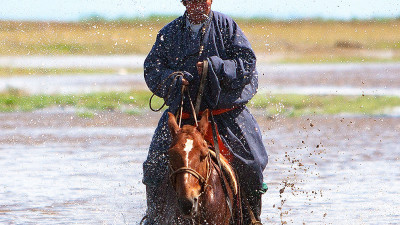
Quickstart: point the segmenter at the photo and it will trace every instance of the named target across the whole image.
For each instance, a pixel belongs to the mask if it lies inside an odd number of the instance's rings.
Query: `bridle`
[[[203,160],[207,160],[206,162],[206,166],[207,174],[205,179],[199,172],[198,173],[195,169],[188,167],[181,167],[175,170],[174,169],[171,164],[172,163],[169,163],[170,173],[169,177],[173,188],[176,192],[176,177],[177,175],[187,173],[195,177],[199,181],[201,188],[200,194],[198,196],[199,199],[206,191],[209,186],[211,189],[211,185],[207,183],[211,175],[211,156],[210,152],[208,152],[205,159]],[[192,225],[198,224],[202,224],[200,222],[200,217],[198,217],[198,218],[197,224],[196,222],[195,212],[194,214],[193,211],[190,217]]]
[[[206,162],[206,166],[207,174],[205,178],[198,172],[194,169],[189,167],[181,167],[175,170],[169,162],[170,173],[169,177],[172,185],[176,190],[176,177],[178,174],[187,173],[195,177],[199,181],[201,188],[201,192],[199,196],[200,196],[205,192],[207,187],[211,185],[207,184],[211,174],[211,158],[210,153],[207,153],[205,160],[207,160]]]

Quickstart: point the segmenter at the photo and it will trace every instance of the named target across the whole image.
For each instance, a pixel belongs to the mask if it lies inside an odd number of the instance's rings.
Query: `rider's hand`
[[[182,79],[181,80],[183,85],[187,86],[191,84],[189,83],[192,82],[193,78],[193,74],[192,76],[189,72],[185,71],[182,71],[183,73]]]
[[[182,78],[182,84],[186,86],[190,85],[189,84],[189,82],[184,78]]]

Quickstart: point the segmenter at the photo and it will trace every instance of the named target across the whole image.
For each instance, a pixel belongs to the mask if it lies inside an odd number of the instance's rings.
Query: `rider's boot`
[[[244,204],[241,204],[244,206],[243,215],[243,224],[246,225],[262,225],[260,215],[261,217],[261,213],[262,203],[261,194],[257,192],[249,194],[248,193],[247,199],[248,205],[244,200]],[[249,206],[251,210],[251,213],[248,208]]]

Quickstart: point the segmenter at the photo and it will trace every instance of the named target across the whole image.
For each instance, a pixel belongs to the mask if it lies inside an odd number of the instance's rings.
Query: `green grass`
[[[79,53],[83,51],[88,49],[90,47],[86,46],[77,44],[59,43],[55,43],[53,44],[32,44],[27,48],[31,51],[36,51],[51,52],[55,54],[70,54]]]
[[[120,93],[113,92],[107,93],[97,93],[77,95],[27,95],[16,90],[11,90],[5,93],[0,93],[0,112],[16,112],[31,111],[48,107],[73,107],[91,110],[99,110],[112,111],[123,110],[130,114],[138,113],[138,109],[145,109],[148,105],[148,101],[151,94],[147,91],[136,91]],[[155,98],[153,104],[159,107],[162,103],[162,99]]]
[[[288,64],[292,63],[301,64],[307,64],[311,63],[315,64],[324,63],[365,63],[372,62],[379,63],[398,62],[400,61],[400,57],[393,57],[385,59],[384,58],[374,57],[349,56],[310,56],[304,55],[300,57],[287,57],[277,61],[279,63]]]
[[[149,109],[148,103],[151,95],[149,91],[114,92],[73,95],[28,95],[17,90],[10,90],[5,93],[0,93],[0,112],[12,112],[31,111],[51,107],[74,107],[80,110],[78,116],[89,118],[93,117],[93,111],[122,111],[131,115],[137,115]],[[400,97],[376,96],[349,96],[285,95],[281,94],[270,96],[259,94],[248,104],[252,108],[263,110],[268,116],[280,114],[286,116],[299,116],[313,114],[338,114],[345,113],[361,115],[377,115],[382,114],[395,107],[400,107]],[[159,98],[154,98],[153,105],[154,108],[160,107],[163,101]]]
[[[94,117],[94,113],[93,112],[85,111],[83,112],[77,112],[77,116],[83,118],[89,119]]]
[[[276,95],[272,96],[258,95],[251,101],[250,106],[264,110],[269,115],[281,114],[287,116],[297,116],[313,114],[339,114],[343,113],[367,115],[377,115],[385,113],[389,109],[396,107],[400,107],[400,97],[376,96],[320,96],[314,95],[310,96],[306,95]]]

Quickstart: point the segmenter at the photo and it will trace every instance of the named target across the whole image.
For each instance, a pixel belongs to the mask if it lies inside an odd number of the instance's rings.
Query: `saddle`
[[[233,169],[230,165],[227,159],[222,155],[220,157],[221,161],[222,171],[228,181],[230,187],[233,191],[234,195],[238,195],[239,191],[238,181],[237,180],[236,175]],[[210,147],[210,152],[209,150],[212,159],[216,164],[217,162],[217,160],[215,151],[211,148]]]

